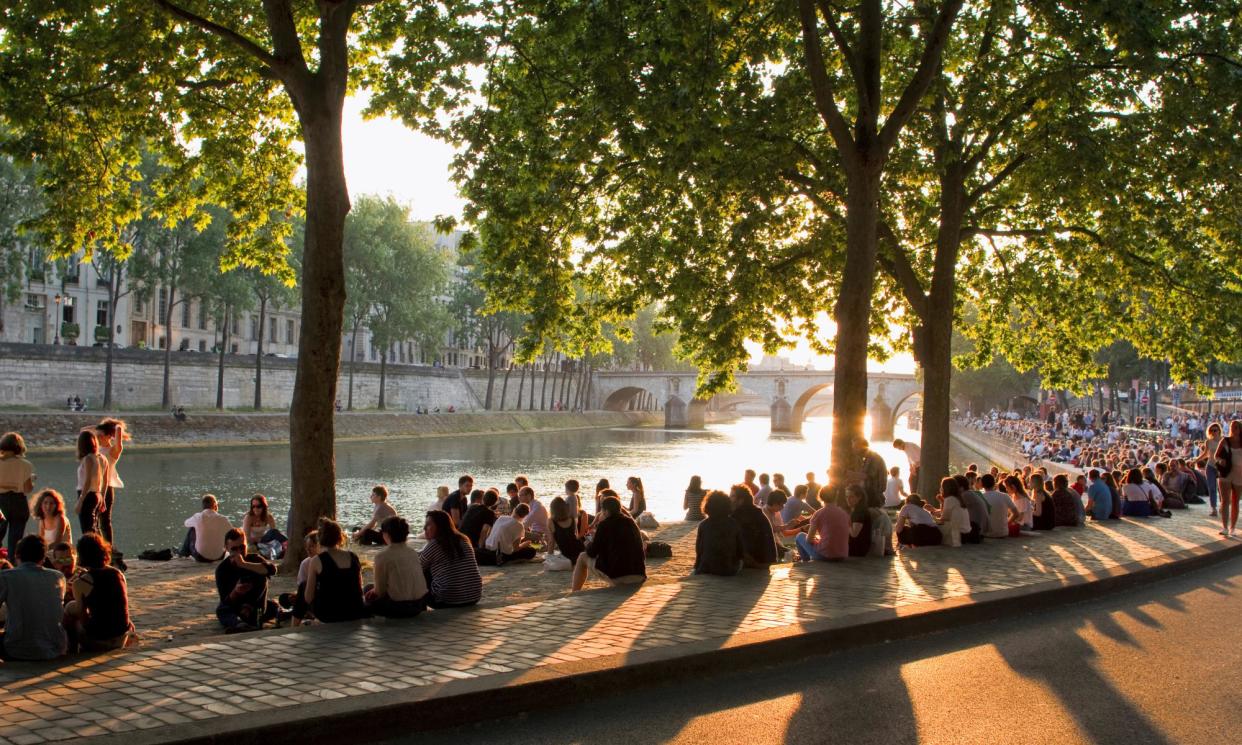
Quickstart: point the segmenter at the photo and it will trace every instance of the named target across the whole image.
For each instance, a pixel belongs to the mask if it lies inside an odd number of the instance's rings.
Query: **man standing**
[[[908,443],[900,439],[895,439],[893,442],[893,448],[904,452],[908,460],[910,470],[909,481],[911,492],[918,492],[918,483],[921,460],[921,447],[913,443]]]

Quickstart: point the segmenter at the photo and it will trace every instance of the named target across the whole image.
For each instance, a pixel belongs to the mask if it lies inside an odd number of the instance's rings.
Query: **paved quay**
[[[409,621],[374,621],[210,638],[194,643],[69,660],[54,666],[8,663],[0,676],[0,743],[19,745],[70,740],[127,743],[270,740],[276,727],[308,743],[357,735],[360,724],[373,738],[477,718],[479,710],[502,715],[556,696],[605,692],[645,670],[668,677],[750,649],[762,651],[805,638],[825,652],[835,639],[876,640],[928,630],[919,622],[976,608],[1020,612],[1050,598],[1061,602],[1095,591],[1095,583],[1180,571],[1184,566],[1242,552],[1242,541],[1221,539],[1205,507],[1195,506],[1168,519],[1125,520],[954,549],[939,547],[904,551],[896,558],[779,566],[734,578],[692,577],[624,590],[604,589],[534,601],[456,611],[435,611]],[[541,699],[522,699],[522,691],[537,692]]]

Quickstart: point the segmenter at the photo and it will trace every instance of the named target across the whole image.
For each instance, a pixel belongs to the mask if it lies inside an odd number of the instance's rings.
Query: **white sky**
[[[439,216],[451,215],[460,218],[464,203],[451,179],[449,170],[454,151],[450,145],[409,129],[398,121],[386,117],[364,120],[361,114],[366,102],[357,96],[347,100],[343,128],[343,142],[346,174],[351,195],[374,194],[393,197],[411,207],[412,216],[417,220],[431,220]],[[782,353],[795,365],[810,363],[820,369],[831,369],[831,359],[813,353],[804,342]],[[904,373],[913,372],[915,365],[909,355],[901,355],[882,365],[873,362],[872,369]],[[763,356],[757,343],[751,347],[753,363]]]

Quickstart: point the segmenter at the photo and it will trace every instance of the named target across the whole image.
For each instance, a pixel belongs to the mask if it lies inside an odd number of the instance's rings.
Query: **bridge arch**
[[[805,419],[807,413],[806,408],[809,403],[816,395],[825,390],[830,390],[834,388],[834,381],[809,386],[796,400],[792,407],[791,414],[791,421],[799,432],[801,428],[801,425]]]
[[[603,409],[607,411],[615,411],[617,412],[626,411],[631,401],[636,397],[644,393],[650,393],[644,388],[633,386],[625,386],[611,393],[603,403]]]

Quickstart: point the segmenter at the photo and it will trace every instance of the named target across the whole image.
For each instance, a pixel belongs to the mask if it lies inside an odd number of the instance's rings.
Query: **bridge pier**
[[[688,414],[688,405],[679,397],[674,395],[665,402],[665,428],[670,429],[683,429],[687,427],[689,423]]]
[[[704,429],[706,421],[706,414],[708,407],[708,401],[694,397],[690,402],[687,408],[687,416],[686,427],[690,429]]]
[[[801,423],[795,420],[792,407],[785,398],[779,397],[771,404],[770,411],[771,433],[796,433],[801,431]]]
[[[868,410],[871,422],[871,441],[889,441],[893,440],[895,423],[892,409],[884,399],[883,394],[879,393],[872,402]]]

